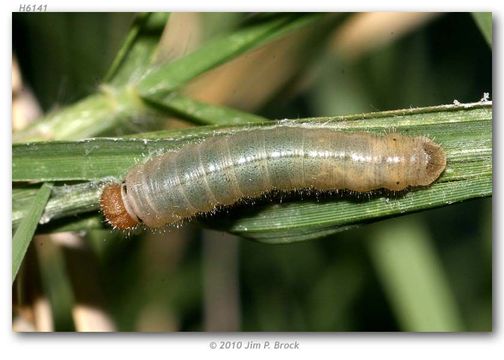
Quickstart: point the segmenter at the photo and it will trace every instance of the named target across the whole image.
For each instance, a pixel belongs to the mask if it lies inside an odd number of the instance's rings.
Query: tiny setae
[[[122,183],[108,184],[103,190],[100,201],[102,210],[108,222],[118,229],[132,229],[140,223],[153,228],[179,223],[200,214],[210,212],[221,206],[232,205],[246,198],[255,198],[272,191],[292,191],[310,189],[317,191],[346,190],[365,192],[380,189],[398,191],[413,187],[431,185],[440,175],[446,167],[446,157],[442,148],[430,139],[422,136],[414,137],[393,133],[382,135],[342,132],[328,129],[297,126],[280,126],[266,129],[253,129],[226,136],[216,136],[195,144],[189,144],[178,150],[154,157],[130,170]]]

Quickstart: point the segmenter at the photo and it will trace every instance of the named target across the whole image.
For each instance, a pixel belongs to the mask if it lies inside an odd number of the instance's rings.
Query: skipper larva
[[[245,198],[254,198],[273,190],[286,191],[309,189],[320,191],[344,189],[360,192],[382,189],[397,191],[411,187],[429,185],[439,177],[446,165],[446,158],[443,149],[427,137],[413,137],[392,133],[381,136],[365,133],[350,133],[321,128],[279,126],[271,129],[254,129],[230,135],[210,138],[200,143],[187,145],[176,151],[157,156],[131,169],[122,184],[111,184],[105,187],[101,197],[101,207],[108,222],[116,228],[128,229],[142,223],[149,227],[160,227],[164,225],[177,223],[201,213],[207,213],[221,206],[231,205]]]

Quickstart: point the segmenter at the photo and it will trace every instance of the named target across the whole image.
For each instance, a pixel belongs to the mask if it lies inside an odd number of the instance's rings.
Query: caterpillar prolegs
[[[274,128],[250,130],[229,135],[210,138],[200,143],[186,145],[179,150],[154,157],[130,170],[122,184],[110,184],[105,187],[100,200],[103,213],[110,224],[119,229],[130,229],[141,223],[149,227],[158,227],[179,222],[201,213],[209,212],[220,206],[231,205],[244,198],[254,198],[273,190],[288,191],[307,189],[322,191],[344,189],[360,192],[364,192],[382,188],[397,191],[411,187],[429,185],[439,177],[446,165],[446,157],[442,148],[427,137],[414,137],[393,133],[381,136],[367,133],[350,133],[320,128],[279,126]]]

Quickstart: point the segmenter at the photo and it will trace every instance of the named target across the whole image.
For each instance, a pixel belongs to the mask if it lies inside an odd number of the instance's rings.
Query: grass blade
[[[475,21],[483,36],[487,42],[490,47],[491,49],[492,47],[492,34],[493,30],[492,29],[492,13],[490,12],[473,12],[472,15]]]
[[[35,231],[51,193],[52,184],[44,183],[34,196],[32,205],[24,215],[13,237],[12,248],[12,281],[14,281]]]
[[[455,300],[450,290],[449,282],[443,269],[440,261],[425,229],[418,223],[406,218],[387,223],[386,226],[380,226],[368,243],[372,260],[375,265],[378,275],[382,282],[386,293],[391,303],[403,331],[447,331],[452,332],[464,330],[462,325]]]
[[[51,198],[47,204],[39,222],[42,225],[59,218],[76,215],[92,211],[99,210],[98,202],[101,186],[105,183],[101,181],[97,182],[90,182],[67,186],[53,186]],[[24,217],[26,207],[32,201],[36,194],[37,190],[30,188],[21,188],[13,190],[13,200],[12,223],[13,227],[16,228]]]
[[[110,83],[116,86],[125,85],[128,83],[138,80],[152,62],[158,43],[165,25],[169,18],[170,13],[144,13],[138,15],[129,31],[123,44],[104,79],[105,82]]]
[[[296,125],[305,123],[345,131],[366,131],[380,133],[393,128],[397,131],[412,135],[428,135],[444,146],[448,159],[447,169],[439,180],[432,186],[395,195],[380,193],[358,198],[346,193],[323,197],[318,200],[311,198],[300,201],[299,197],[281,204],[258,200],[253,208],[240,206],[229,209],[227,215],[202,219],[206,226],[221,229],[246,237],[269,243],[280,243],[304,240],[341,231],[360,224],[388,217],[445,205],[477,197],[492,196],[492,106],[491,102],[460,105],[451,105],[328,118],[305,119],[291,122]],[[275,123],[224,127],[212,126],[146,134],[143,139],[127,138],[113,139],[101,138],[72,142],[55,142],[13,145],[13,181],[57,181],[84,180],[101,181],[110,176],[121,179],[132,165],[153,155],[179,148],[187,143],[200,141],[208,136],[220,136],[245,130],[253,126],[266,128],[275,126]],[[48,205],[48,210],[55,201],[51,219],[67,213],[87,212],[98,203],[98,190],[82,200],[83,192],[81,187],[66,186],[66,191],[59,191]]]
[[[147,74],[139,83],[139,91],[142,96],[154,100],[158,97],[163,97],[195,77],[255,47],[277,38],[286,33],[311,23],[323,15],[320,14],[279,14],[264,22],[246,27],[214,41],[186,56],[171,63],[163,65]]]
[[[146,61],[149,61],[161,34],[160,30],[155,37],[146,37],[139,41],[127,40],[124,46],[135,54],[126,63],[120,58],[109,73],[107,79],[113,78],[111,85],[102,86],[100,91],[70,106],[51,114],[38,121],[32,126],[13,135],[13,142],[56,140],[71,140],[100,135],[124,133],[136,133],[158,127],[159,123],[166,118],[166,114],[146,105],[144,99],[150,100],[150,104],[162,103],[166,96],[173,90],[206,71],[219,65],[255,47],[275,39],[288,32],[309,24],[320,18],[323,14],[281,14],[273,16],[260,24],[252,25],[212,42],[190,54],[171,62],[146,70]],[[151,20],[158,26],[160,22],[157,13],[155,18],[148,17],[147,25]],[[135,38],[137,30],[132,30],[131,38]],[[137,85],[136,80],[139,76],[144,76]],[[194,119],[202,119],[192,113]],[[206,123],[217,122],[208,119]],[[243,118],[244,114],[239,114],[238,118]],[[215,109],[216,112],[228,110]]]
[[[121,177],[134,164],[157,153],[175,150],[188,143],[201,141],[207,137],[220,136],[246,130],[253,126],[258,127],[274,127],[276,123],[241,126],[210,126],[142,134],[137,134],[130,138],[98,138],[73,141],[39,142],[13,145],[12,181],[46,181],[99,180],[107,176]],[[448,153],[450,165],[443,178],[450,178],[464,176],[459,167],[453,166],[459,162],[464,162],[471,169],[471,174],[484,169],[491,172],[491,165],[486,162],[481,163],[481,156],[491,155],[491,140],[492,108],[491,104],[475,103],[462,106],[451,105],[345,116],[296,120],[288,123],[295,124],[308,124],[346,131],[366,131],[380,133],[392,129],[413,135],[418,134],[433,137],[443,145]],[[472,154],[467,147],[467,144],[473,147]]]
[[[150,105],[161,109],[165,112],[173,114],[173,115],[200,125],[234,125],[258,123],[262,123],[268,121],[266,118],[246,112],[223,106],[218,106],[201,102],[179,94],[175,92],[173,92],[162,98],[158,98],[154,101],[146,100]]]
[[[117,89],[109,86],[102,86],[100,91],[70,106],[66,107],[39,120],[26,129],[13,134],[13,142],[60,140],[74,140],[98,135],[139,132],[139,130],[146,131],[153,128],[159,127],[159,123],[167,117],[157,112],[145,105],[136,92],[134,88],[130,87]]]

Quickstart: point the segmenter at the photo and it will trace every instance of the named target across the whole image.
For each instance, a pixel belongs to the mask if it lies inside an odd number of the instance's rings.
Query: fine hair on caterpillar
[[[317,192],[344,190],[361,193],[382,189],[393,191],[401,191],[411,187],[428,186],[438,178],[446,167],[446,156],[441,146],[424,136],[415,137],[392,133],[377,135],[362,132],[352,133],[323,128],[280,125],[274,128],[262,129],[252,129],[228,135],[209,138],[199,143],[189,144],[176,151],[156,156],[132,168],[121,184],[116,183],[105,186],[100,199],[101,208],[108,222],[116,228],[131,229],[141,223],[154,229],[169,224],[177,224],[200,214],[210,213],[221,207],[232,205],[244,199],[254,199],[273,191],[286,192],[309,190]]]

